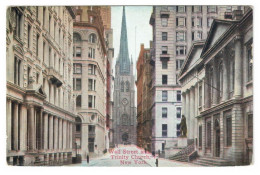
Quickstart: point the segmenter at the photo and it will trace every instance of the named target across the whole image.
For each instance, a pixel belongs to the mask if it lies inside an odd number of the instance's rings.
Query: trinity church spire
[[[125,7],[123,7],[123,12],[122,21],[121,30],[120,47],[119,55],[118,60],[120,67],[120,73],[123,74],[129,74],[130,72],[130,62],[128,50],[128,42],[127,35],[126,20],[125,11]]]

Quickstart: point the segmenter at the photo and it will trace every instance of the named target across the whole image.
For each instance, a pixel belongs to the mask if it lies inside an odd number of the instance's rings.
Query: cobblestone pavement
[[[90,161],[88,165],[87,162],[83,160],[81,164],[74,164],[68,166],[78,166],[89,167],[87,166],[94,167],[156,167],[155,160],[156,162],[156,158],[154,157],[149,153],[145,153],[144,150],[134,145],[119,145],[118,148],[115,148],[109,151],[110,152],[101,157],[97,158],[90,159]],[[158,159],[159,165],[159,167],[166,167],[195,166],[193,164],[175,161],[161,158]]]

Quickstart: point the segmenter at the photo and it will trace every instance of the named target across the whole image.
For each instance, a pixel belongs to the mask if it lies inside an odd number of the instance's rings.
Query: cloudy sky
[[[152,28],[149,22],[152,11],[152,6],[127,6],[125,7],[126,13],[126,19],[127,29],[128,43],[129,55],[130,59],[132,54],[134,64],[138,58],[139,53],[140,49],[140,43],[144,43],[145,48],[149,48],[149,41],[152,40]],[[111,16],[111,20],[113,31],[113,36],[114,56],[114,66],[116,60],[118,56],[120,44],[121,25],[123,8],[122,6],[112,6],[111,9],[112,13]],[[134,66],[136,66],[135,63]],[[136,72],[136,70],[133,71]],[[135,31],[136,28],[136,33]]]

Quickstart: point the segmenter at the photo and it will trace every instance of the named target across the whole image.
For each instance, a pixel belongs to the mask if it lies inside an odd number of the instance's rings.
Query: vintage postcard
[[[6,8],[6,160],[8,165],[17,166],[64,166],[147,167],[190,167],[251,165],[253,161],[253,6],[225,5],[178,5],[144,6],[10,6]]]

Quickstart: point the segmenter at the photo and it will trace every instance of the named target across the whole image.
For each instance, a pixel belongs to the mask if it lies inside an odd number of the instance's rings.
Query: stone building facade
[[[6,103],[7,149],[7,162],[11,165],[60,165],[70,163],[72,159],[73,147],[73,127],[76,115],[75,114],[74,101],[72,87],[72,50],[73,42],[72,38],[73,28],[73,20],[75,16],[71,7],[58,6],[54,7],[48,6],[41,7],[37,6],[20,6],[18,7],[10,7],[7,9],[6,34],[6,49],[7,85]]]
[[[151,147],[152,143],[151,144],[152,134],[152,127],[151,108],[152,101],[151,86],[151,80],[152,82],[151,76],[153,69],[153,65],[150,64],[151,58],[150,53],[152,46],[152,42],[150,42],[150,48],[144,48],[144,44],[141,44],[140,49],[140,51],[137,63],[137,79],[136,83],[137,89],[137,145],[140,147],[144,148],[149,151],[151,151]]]
[[[135,92],[134,88],[135,84],[135,79],[133,73],[133,64],[132,59],[130,63],[128,51],[128,47],[127,32],[126,26],[125,7],[123,7],[123,11],[121,31],[120,46],[119,55],[116,62],[115,69],[114,93],[113,120],[113,145],[118,144],[136,144],[136,118],[135,97]]]
[[[73,35],[74,43],[74,57],[73,61],[74,71],[73,80],[74,94],[76,97],[77,121],[76,132],[76,141],[78,153],[76,154],[80,154],[82,159],[86,159],[87,154],[91,157],[102,155],[104,150],[106,149],[105,137],[106,131],[106,113],[107,75],[107,48],[105,31],[101,15],[101,9],[97,6],[81,6],[76,8],[76,18],[74,22],[74,31]]]
[[[151,51],[151,55],[154,66],[152,87],[153,95],[153,107],[152,111],[153,127],[153,144],[152,149],[156,151],[164,151],[163,150],[176,142],[176,137],[178,137],[180,133],[180,125],[182,110],[181,88],[177,80],[177,76],[183,64],[188,51],[194,41],[200,40],[206,38],[210,29],[211,24],[214,18],[218,18],[221,19],[225,17],[230,17],[231,10],[242,9],[242,7],[236,6],[154,6],[150,20],[153,30],[153,47]]]
[[[187,56],[186,60],[179,76],[179,80],[182,86],[183,112],[187,119],[188,129],[188,137],[195,140],[195,149],[199,156],[215,158],[227,160],[236,165],[246,164],[250,164],[252,160],[253,138],[253,56],[252,52],[253,46],[253,13],[251,8],[245,8],[245,14],[240,10],[233,11],[231,20],[214,20],[208,36],[206,40],[197,42],[193,44]]]

